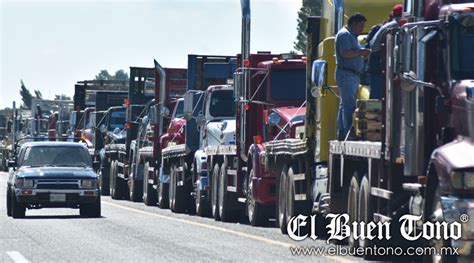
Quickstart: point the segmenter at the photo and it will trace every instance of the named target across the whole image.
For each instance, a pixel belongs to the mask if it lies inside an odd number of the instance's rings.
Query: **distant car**
[[[98,175],[93,171],[91,159],[87,149],[83,144],[70,142],[32,142],[22,145],[15,160],[9,161],[9,166],[12,167],[7,185],[7,215],[17,219],[25,216],[26,208],[33,209],[55,207],[80,208],[80,216],[91,217],[101,217],[101,204]]]

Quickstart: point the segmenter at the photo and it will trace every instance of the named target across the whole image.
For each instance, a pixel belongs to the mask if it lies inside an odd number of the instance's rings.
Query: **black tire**
[[[188,196],[187,196],[184,182],[183,181],[183,185],[178,185],[178,177],[177,166],[175,166],[174,171],[173,178],[174,176],[174,188],[173,186],[174,192],[174,212],[177,213],[185,213],[186,211],[187,204],[188,200]],[[181,173],[185,173],[185,167],[181,167],[183,168],[183,172]]]
[[[153,187],[153,185],[148,183],[149,177],[149,169],[150,165],[149,162],[145,162],[144,168],[143,187],[143,202],[144,202],[146,206],[152,206],[156,205],[158,200],[157,196],[157,192]]]
[[[7,212],[7,216],[10,217],[12,216],[12,196],[11,192],[10,187],[8,187],[6,197],[6,204]]]
[[[219,179],[218,186],[219,184],[218,193],[218,198],[219,214],[223,222],[232,222],[237,221],[238,215],[238,210],[235,209],[235,205],[233,208],[233,202],[231,194],[227,191],[228,181],[228,176],[227,178],[225,163],[223,163],[219,170]]]
[[[295,187],[293,179],[294,171],[294,167],[289,167],[286,179],[287,194],[286,196],[285,211],[287,223],[296,215],[295,208]]]
[[[116,183],[115,172],[116,168],[115,161],[113,161],[110,163],[109,174],[109,193],[112,199],[117,199],[116,192],[115,193],[116,186],[115,188]]]
[[[129,176],[129,197],[130,201],[135,202],[142,202],[143,192],[143,183],[141,183],[133,178],[134,176],[137,177],[138,178],[139,176],[137,175],[135,176],[132,172]],[[137,172],[139,171],[139,169],[132,166],[132,171]]]
[[[246,204],[247,210],[247,214],[249,221],[249,223],[253,226],[266,226],[268,222],[268,217],[267,213],[266,208],[265,206],[257,202],[256,201],[253,195],[253,183],[254,171],[255,170],[251,169],[249,175],[247,186],[247,199]]]
[[[360,184],[358,174],[357,172],[354,172],[353,176],[351,179],[350,184],[348,190],[347,209],[347,213],[349,216],[349,224],[352,225],[352,222],[359,221],[358,210],[359,199],[360,189]],[[348,239],[348,244],[350,249],[356,249],[359,245],[359,241],[354,239],[353,235],[350,235]]]
[[[99,195],[95,202],[91,204],[85,204],[80,206],[80,215],[84,217],[99,218],[101,217],[101,199],[100,195]]]
[[[110,194],[110,178],[109,180],[110,172],[110,164],[109,164],[105,166],[101,166],[100,171],[100,183],[101,195],[106,196]]]
[[[213,170],[212,176],[211,193],[211,212],[214,219],[218,221],[220,218],[218,206],[218,195],[219,175],[219,168],[218,164],[215,164]]]
[[[369,181],[367,177],[367,174],[365,174],[362,179],[360,183],[359,199],[358,212],[358,221],[361,222],[365,222],[366,224],[373,220],[373,213],[371,209],[370,200],[370,188]],[[362,240],[363,239],[359,239],[359,247],[364,248],[371,246],[371,244],[370,240],[366,239]]]
[[[281,230],[282,234],[287,234],[287,223],[286,210],[287,188],[288,167],[285,165],[282,170],[280,174],[280,177],[278,181],[278,196],[276,214],[277,224]]]
[[[166,183],[160,182],[157,190],[158,202],[158,207],[162,209],[166,209],[169,208],[169,188],[168,184],[170,183]]]
[[[111,173],[111,180],[112,178],[111,187],[111,195],[112,199],[119,200],[126,198],[127,182],[118,176],[118,161],[114,161],[112,162]]]
[[[16,197],[15,197],[13,192],[11,192],[11,216],[14,218],[23,218],[25,217],[26,209],[25,205],[21,204],[18,201],[17,203]]]
[[[172,165],[170,169],[170,181],[168,187],[169,185],[169,207],[172,212],[176,211],[175,210],[175,200],[176,194],[175,196],[176,187],[175,178],[175,165]]]

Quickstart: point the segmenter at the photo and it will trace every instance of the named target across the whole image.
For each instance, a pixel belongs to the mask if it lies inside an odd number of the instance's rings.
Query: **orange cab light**
[[[244,106],[244,110],[247,111],[249,110],[249,104],[245,104]]]
[[[399,26],[402,26],[408,22],[407,19],[402,18],[401,20],[400,18],[398,22]]]
[[[245,67],[249,67],[250,64],[248,59],[245,59],[244,61],[244,65]]]
[[[301,58],[304,64],[307,64],[307,57],[306,56],[302,56],[302,58]]]
[[[281,64],[281,62],[278,57],[274,57],[272,60],[274,64]]]
[[[262,142],[262,137],[259,135],[255,135],[254,137],[253,135],[254,143],[255,144],[261,144]]]
[[[426,184],[426,176],[418,176],[417,180],[418,178],[418,183],[424,185]]]
[[[463,9],[463,12],[473,12],[473,8],[467,7]]]
[[[125,127],[126,129],[130,129],[131,128],[131,124],[132,123],[129,122],[125,123]]]
[[[126,104],[128,107],[129,103],[129,99],[127,98],[125,98],[123,102],[125,106]]]

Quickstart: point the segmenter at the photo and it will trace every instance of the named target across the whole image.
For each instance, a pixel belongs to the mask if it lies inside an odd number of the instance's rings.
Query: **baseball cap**
[[[398,16],[396,17],[402,16],[403,10],[403,5],[401,4],[396,4],[392,9],[392,16]]]

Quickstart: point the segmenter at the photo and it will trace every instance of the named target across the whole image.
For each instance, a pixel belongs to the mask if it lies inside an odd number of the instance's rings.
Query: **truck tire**
[[[149,177],[149,169],[150,165],[149,162],[145,162],[144,168],[143,187],[143,200],[146,206],[153,206],[157,204],[157,193],[153,187],[153,185],[148,183]]]
[[[24,218],[25,216],[26,209],[25,205],[21,204],[18,201],[17,203],[16,197],[15,197],[13,192],[11,192],[11,216],[14,218]]]
[[[357,222],[359,221],[358,208],[360,192],[360,185],[358,173],[356,170],[353,174],[348,190],[347,211],[348,216],[349,214],[349,225],[352,225],[352,222]],[[354,239],[353,235],[350,235],[348,241],[350,250],[351,249],[355,249],[359,246],[359,242],[358,241]]]
[[[100,183],[101,195],[106,196],[110,194],[110,164],[104,165],[106,166],[101,165],[100,172]]]
[[[110,165],[109,182],[109,193],[112,199],[117,199],[116,190],[116,169],[117,169],[116,165],[116,161],[112,161]]]
[[[236,205],[233,205],[232,194],[227,191],[228,181],[228,177],[226,171],[225,163],[223,163],[219,170],[219,179],[218,198],[219,214],[223,222],[232,222],[237,221],[238,217],[238,210],[236,210]]]
[[[285,212],[286,220],[287,224],[296,214],[295,209],[295,186],[293,178],[294,173],[294,169],[291,165],[286,176],[286,186],[287,192],[285,206]]]
[[[127,196],[125,196],[126,188],[126,183],[123,179],[118,177],[118,160],[117,162],[116,160],[112,162],[111,167],[111,173],[110,173],[112,181],[111,184],[111,195],[112,199],[119,200],[123,199]]]
[[[7,215],[8,217],[12,216],[12,196],[11,192],[10,187],[8,187],[6,197],[6,203]]]
[[[360,183],[359,199],[358,212],[358,217],[359,215],[358,221],[361,222],[369,223],[373,218],[373,213],[371,209],[370,200],[370,187],[369,182],[366,174],[365,173]],[[359,244],[358,246],[365,249],[366,247],[370,246],[370,242],[371,243],[369,239],[359,239]]]
[[[99,195],[94,203],[90,204],[85,204],[80,206],[80,215],[84,217],[96,218],[100,218],[101,216],[101,200],[100,195]]]
[[[213,218],[217,221],[221,220],[220,219],[218,203],[218,194],[219,174],[219,165],[215,163],[213,170],[212,176],[211,195],[211,210]]]
[[[173,209],[172,211],[176,213],[182,213],[186,212],[187,196],[186,197],[185,185],[178,185],[178,167],[175,165],[172,169],[172,176],[173,188],[172,186],[173,192]],[[185,171],[185,167],[183,167],[183,174]]]
[[[130,201],[135,202],[142,202],[143,192],[142,194],[142,189],[143,183],[141,183],[133,178],[133,174],[131,174],[130,177],[129,182],[130,180],[129,191],[129,197]]]
[[[287,186],[288,168],[286,164],[285,164],[281,172],[280,177],[278,181],[278,194],[277,207],[276,211],[277,211],[276,215],[277,223],[282,233],[283,234],[287,234],[287,229],[286,206],[286,202],[288,193],[287,192]]]
[[[164,183],[160,181],[159,186],[157,190],[158,202],[158,207],[162,209],[166,209],[169,208],[169,187],[167,183]]]
[[[169,207],[172,212],[176,211],[175,210],[175,190],[176,192],[175,183],[175,178],[174,174],[175,172],[175,168],[173,164],[170,169],[170,174],[169,191]]]
[[[247,201],[246,203],[248,219],[249,219],[249,223],[253,226],[263,226],[267,225],[268,219],[267,211],[265,206],[257,202],[256,201],[253,195],[253,185],[254,169],[251,169],[248,177],[247,190]]]

